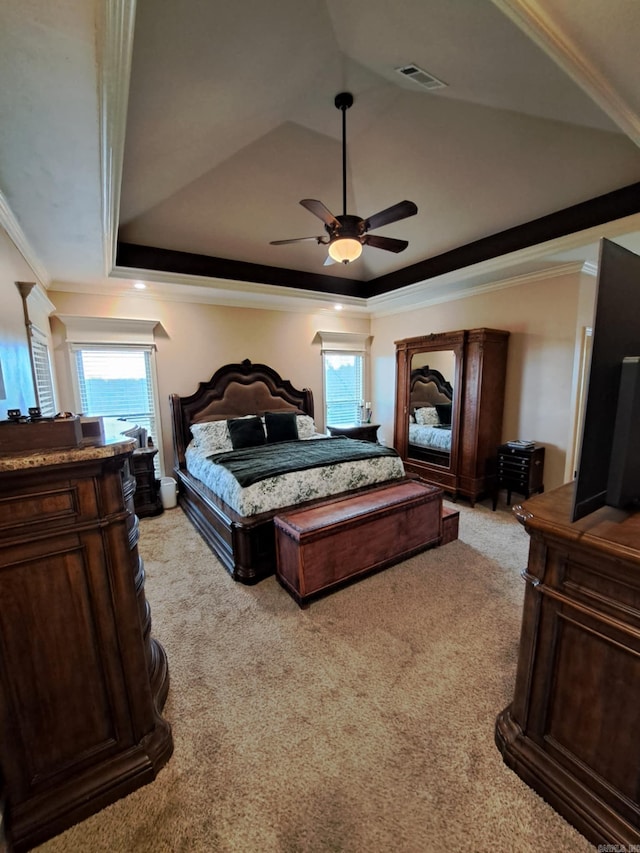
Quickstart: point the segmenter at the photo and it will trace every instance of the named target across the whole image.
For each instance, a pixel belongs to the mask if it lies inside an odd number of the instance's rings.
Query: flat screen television
[[[575,521],[605,505],[626,506],[640,499],[640,425],[634,422],[640,403],[639,359],[640,355],[640,255],[603,238],[600,243],[595,316],[593,327],[592,351],[571,520]]]

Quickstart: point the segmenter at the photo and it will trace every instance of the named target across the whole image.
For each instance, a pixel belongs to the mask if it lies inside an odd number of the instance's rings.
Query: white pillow
[[[313,418],[307,415],[297,415],[296,420],[298,432],[298,439],[311,439],[316,432],[315,424]]]
[[[210,453],[228,451],[232,450],[233,448],[226,420],[196,423],[191,425],[191,431],[195,446],[204,451]]]
[[[435,407],[422,407],[415,410],[415,417],[416,423],[420,425],[437,426],[440,424],[440,420],[437,411]]]

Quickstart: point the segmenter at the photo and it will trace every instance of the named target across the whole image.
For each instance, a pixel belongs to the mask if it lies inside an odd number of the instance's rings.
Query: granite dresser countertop
[[[133,451],[138,445],[132,437],[105,442],[101,444],[41,450],[33,450],[26,452],[8,453],[0,456],[0,473],[51,466],[69,463],[102,459],[116,456]]]

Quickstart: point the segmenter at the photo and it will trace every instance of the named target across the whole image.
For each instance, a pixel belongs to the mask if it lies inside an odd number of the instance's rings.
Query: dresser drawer
[[[98,517],[98,499],[92,480],[70,481],[34,488],[0,498],[0,538],[20,535],[20,530],[27,529],[32,533],[40,529],[47,529],[71,526]]]

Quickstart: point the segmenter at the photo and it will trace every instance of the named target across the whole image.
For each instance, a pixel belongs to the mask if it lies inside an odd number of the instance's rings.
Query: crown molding
[[[596,246],[603,237],[613,239],[640,231],[640,213],[629,216],[522,249],[437,276],[397,290],[371,297],[366,301],[372,317],[394,314],[491,291],[520,285],[544,278],[580,272],[597,276],[597,265],[585,260],[553,261],[554,256],[585,249],[589,245]],[[521,273],[509,274],[509,271],[524,266],[536,267]]]
[[[373,317],[406,312],[423,307],[529,283],[546,278],[579,273],[597,275],[597,265],[581,256],[563,261],[563,253],[586,254],[589,245],[593,251],[602,237],[613,239],[640,231],[640,213],[622,218],[464,267],[391,291],[367,298],[351,297],[246,281],[234,281],[194,275],[170,273],[140,268],[116,267],[111,280],[101,283],[54,282],[51,289],[60,291],[152,299],[156,298],[164,301],[307,313],[335,313],[337,302],[343,307],[343,316]],[[132,290],[130,280],[143,280],[148,288],[142,291]]]
[[[33,272],[40,284],[46,288],[50,285],[50,278],[45,267],[31,246],[27,238],[9,206],[3,193],[0,190],[0,224],[4,229]]]
[[[168,302],[199,304],[300,313],[330,313],[334,316],[339,304],[342,316],[368,316],[365,298],[347,297],[315,293],[303,290],[244,282],[233,282],[216,280],[205,277],[178,275],[140,269],[136,270],[115,268],[113,275],[118,277],[104,282],[89,283],[56,281],[50,289],[62,292],[79,293],[112,297],[116,296],[146,300],[158,299]],[[130,284],[132,280],[144,282],[147,286],[145,290],[134,290]]]
[[[598,105],[636,145],[640,145],[640,118],[635,111],[611,86],[602,74],[566,33],[562,31],[561,23],[550,15],[537,0],[492,0],[492,2],[556,62]]]
[[[102,27],[103,37],[97,41],[102,52],[99,57],[100,79],[100,147],[104,273],[109,276],[115,263],[116,254],[124,148],[135,20],[136,0],[108,0],[103,7]]]
[[[481,284],[470,279],[464,281],[452,274],[436,282],[423,283],[406,288],[401,294],[395,293],[369,299],[370,317],[380,317],[415,310],[447,302],[520,286],[551,278],[580,273],[584,267],[583,262],[575,261],[542,268],[538,270],[502,279],[494,279]]]

